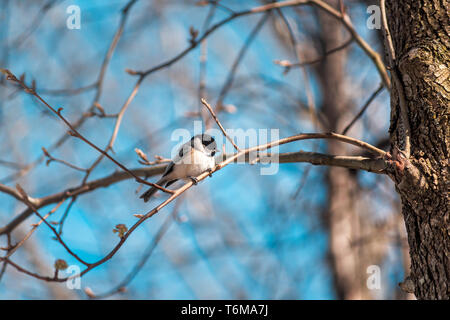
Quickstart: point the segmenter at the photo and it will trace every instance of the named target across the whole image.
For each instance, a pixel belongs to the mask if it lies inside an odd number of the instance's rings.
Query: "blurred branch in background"
[[[5,0],[6,18],[1,20],[2,40],[0,99],[0,191],[0,237],[2,252],[0,259],[1,298],[34,296],[15,284],[25,279],[36,292],[45,291],[50,298],[108,298],[120,294],[128,298],[341,298],[345,299],[403,297],[384,272],[383,289],[372,293],[366,286],[367,266],[376,264],[390,270],[408,268],[407,261],[389,261],[389,250],[404,250],[401,224],[397,222],[398,202],[385,196],[385,172],[391,156],[375,144],[385,138],[389,111],[382,90],[390,88],[390,81],[375,40],[360,26],[366,21],[357,15],[367,9],[363,1],[349,2],[310,0],[266,2],[201,1],[194,5],[178,1],[168,2],[131,0],[102,6],[81,0],[82,29],[65,30],[65,1],[36,1],[28,8]],[[204,128],[210,128],[213,119],[234,149],[216,157],[217,168],[198,177],[199,182],[212,174],[213,178],[190,190],[192,181],[171,190],[161,187],[164,198],[150,209],[138,200],[135,191],[141,185],[155,185],[147,180],[164,173],[176,128],[191,128],[195,119],[202,119]],[[277,128],[281,137],[243,146],[227,134],[227,129]],[[283,163],[275,176],[257,175],[254,164]],[[81,277],[85,295],[66,289],[63,282]],[[15,20],[32,13],[51,19],[33,19],[28,27],[18,26]],[[77,274],[65,275],[65,264],[84,266]],[[227,165],[241,163],[251,165],[233,166],[221,172]],[[136,168],[134,149],[142,166]],[[300,163],[326,166],[321,169]],[[172,208],[159,212],[176,200]],[[266,153],[274,147],[284,149]],[[372,79],[362,81],[369,73]]]

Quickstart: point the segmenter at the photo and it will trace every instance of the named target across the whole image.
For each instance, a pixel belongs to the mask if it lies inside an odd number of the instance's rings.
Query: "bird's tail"
[[[149,200],[158,190],[156,187],[150,187],[149,189],[140,196],[140,198],[144,200],[144,202],[148,202]],[[160,180],[155,183],[161,186],[163,186],[166,181],[164,180],[166,179],[161,178]]]

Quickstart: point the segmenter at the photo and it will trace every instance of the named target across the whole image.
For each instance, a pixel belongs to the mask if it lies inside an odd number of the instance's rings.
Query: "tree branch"
[[[233,146],[238,152],[241,151],[239,147],[237,146],[233,140],[226,132],[224,128],[219,120],[216,115],[212,108],[205,99],[202,98],[201,101],[204,106],[208,109],[211,115],[219,127],[223,134],[230,142]]]
[[[6,69],[0,69],[0,71],[6,75],[8,80],[15,82],[21,85],[26,92],[32,95],[38,99],[42,103],[62,120],[65,124],[70,129],[69,134],[75,137],[80,139],[94,149],[109,159],[119,167],[126,172],[135,178],[139,182],[156,188],[167,193],[172,193],[172,191],[156,184],[151,183],[146,181],[135,175],[130,171],[123,165],[112,157],[106,152],[110,149],[106,147],[106,151],[101,149],[89,140],[82,135],[77,130],[61,113],[63,108],[56,110],[45,101],[40,95],[35,92],[33,88],[28,87],[23,81],[15,77],[16,76]],[[137,91],[138,85],[141,82],[139,80],[132,94],[127,101],[122,110],[124,111],[133,97]],[[109,147],[113,143],[115,138],[115,134],[113,134]],[[120,120],[118,120],[115,127],[115,133],[120,123]],[[102,156],[96,160],[96,161],[92,167],[101,160]]]
[[[345,128],[342,132],[342,133],[344,136],[356,122],[364,113],[373,101],[384,88],[383,84],[381,83],[379,87],[376,89],[365,103],[361,109],[358,113],[352,120]]]
[[[130,71],[130,74],[137,75],[141,77],[145,77],[150,74],[171,65],[181,59],[217,29],[231,21],[237,18],[252,14],[266,12],[279,8],[303,5],[314,5],[320,9],[324,10],[342,22],[345,27],[350,33],[360,47],[373,62],[385,85],[390,91],[390,80],[383,62],[381,58],[377,52],[371,48],[369,44],[358,34],[354,28],[348,15],[343,14],[335,9],[325,2],[320,0],[291,0],[289,1],[275,2],[239,12],[235,12],[228,17],[210,27],[202,36],[197,39],[192,39],[190,46],[171,59],[147,70],[143,71]]]
[[[385,0],[380,0],[381,14],[383,28],[383,32],[385,39],[391,71],[391,75],[394,81],[396,88],[398,91],[400,110],[400,116],[404,129],[404,151],[406,158],[410,158],[410,148],[411,150],[410,141],[411,130],[408,114],[407,104],[404,91],[404,88],[399,76],[398,68],[396,60],[396,56],[391,35],[389,29],[387,20],[385,4]]]
[[[274,162],[278,158],[280,163],[308,162],[317,165],[324,165],[339,166],[354,169],[359,169],[371,172],[382,173],[382,161],[365,157],[344,157],[315,153],[296,152],[298,153],[290,153],[273,155],[270,160]],[[66,190],[43,198],[34,199],[34,204],[37,209],[61,200],[87,193],[102,187],[107,187],[118,182],[132,178],[127,172],[115,172],[109,176],[89,182],[84,185]],[[359,140],[333,133],[306,133],[276,141],[266,145],[266,150],[268,145],[276,143],[283,144],[295,141],[311,139],[336,139],[340,141],[361,147],[372,152],[384,159],[385,153],[384,151]],[[163,173],[167,165],[158,165],[150,167],[134,169],[129,170],[136,176],[150,177]],[[0,230],[0,235],[9,233],[33,213],[31,210],[26,210],[1,229]],[[265,146],[260,146],[242,150],[236,154],[228,155],[220,155],[217,161],[230,161],[226,163],[237,162],[237,159],[241,160],[241,156],[250,152],[258,151]],[[9,193],[15,191],[7,186],[0,185],[5,190],[9,190]],[[170,191],[174,194],[177,192]]]

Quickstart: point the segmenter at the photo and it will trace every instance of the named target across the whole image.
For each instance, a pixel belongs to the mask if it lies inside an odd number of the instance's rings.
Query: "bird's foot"
[[[190,176],[189,179],[191,179],[194,185],[197,185],[199,181],[197,181],[199,180],[195,177]]]

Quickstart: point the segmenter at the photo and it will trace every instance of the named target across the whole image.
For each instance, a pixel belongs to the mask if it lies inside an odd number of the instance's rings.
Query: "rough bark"
[[[411,156],[391,172],[402,201],[402,210],[408,235],[408,240],[410,248],[412,289],[418,299],[449,299],[450,271],[449,176],[448,171],[449,147],[449,128],[450,84],[449,77],[450,53],[448,0],[408,0],[398,1],[391,0],[386,2],[388,24],[393,40],[396,57],[395,66],[404,90],[411,132]],[[402,149],[405,139],[399,104],[399,89],[393,81],[391,96],[391,125],[390,129],[391,145]]]

